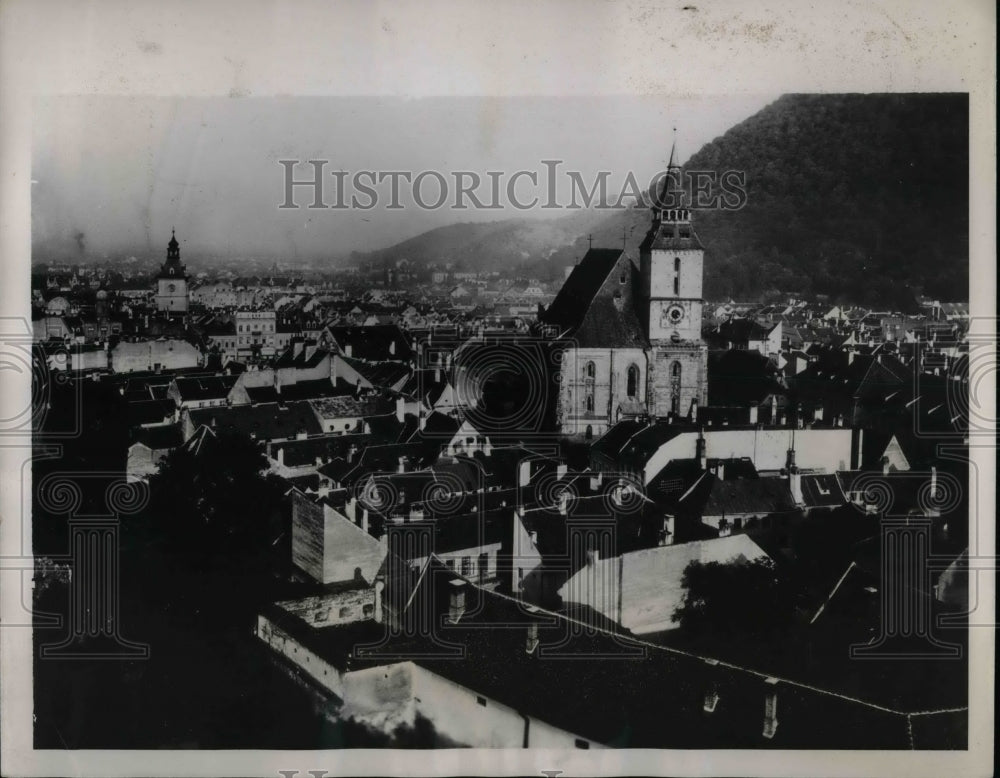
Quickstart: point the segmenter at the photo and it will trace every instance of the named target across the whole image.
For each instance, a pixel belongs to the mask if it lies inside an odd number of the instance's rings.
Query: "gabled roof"
[[[190,411],[190,419],[195,428],[202,425],[224,429],[231,429],[251,436],[260,441],[294,438],[300,431],[310,435],[323,433],[323,431],[309,403],[304,401],[279,404],[240,405],[236,406],[198,409]]]
[[[204,377],[179,378],[175,379],[181,402],[226,398],[237,380],[237,376],[206,376]]]
[[[563,334],[571,338],[574,345],[582,347],[645,347],[647,344],[631,298],[636,285],[637,269],[622,249],[590,249],[570,275],[551,304],[539,318],[543,323],[553,325]],[[623,285],[618,277],[610,278],[620,273],[626,274]]]
[[[142,428],[135,431],[134,436],[135,443],[141,444],[154,451],[169,450],[181,446],[184,442],[179,424],[168,424],[151,427]]]
[[[786,480],[777,478],[721,480],[711,473],[706,473],[679,502],[679,508],[690,514],[700,516],[725,516],[733,514],[764,514],[794,511],[795,505]]]
[[[546,323],[554,324],[565,330],[577,329],[593,299],[624,253],[623,249],[595,249],[591,248],[574,268],[553,301],[544,312],[543,319]]]

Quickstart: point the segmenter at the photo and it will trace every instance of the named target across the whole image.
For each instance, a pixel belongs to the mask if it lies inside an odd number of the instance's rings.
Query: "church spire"
[[[686,198],[683,183],[683,172],[677,161],[676,127],[674,127],[670,153],[662,183],[659,189],[658,195],[652,209],[654,227],[661,222],[675,223],[680,222],[688,222],[691,214],[686,206]]]
[[[672,170],[679,169],[679,166],[676,161],[676,127],[674,127],[670,154],[667,166],[668,172]]]
[[[162,267],[160,277],[168,278],[174,278],[184,276],[184,267],[180,262],[179,242],[177,241],[174,229],[172,227],[172,232],[171,239],[168,244],[166,261]]]

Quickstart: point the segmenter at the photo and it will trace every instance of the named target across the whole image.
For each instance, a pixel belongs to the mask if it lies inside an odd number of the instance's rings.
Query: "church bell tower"
[[[672,147],[665,178],[653,199],[651,210],[652,224],[640,248],[640,263],[642,302],[640,310],[651,348],[650,388],[647,405],[650,413],[658,417],[688,417],[694,408],[707,403],[707,347],[701,339],[704,249],[693,227],[687,194],[682,186],[682,171],[676,160],[676,144]]]

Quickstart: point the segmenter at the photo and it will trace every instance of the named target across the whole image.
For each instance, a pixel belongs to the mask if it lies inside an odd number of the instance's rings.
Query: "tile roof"
[[[622,249],[590,249],[566,280],[556,297],[540,317],[541,322],[555,326],[579,347],[645,347],[647,343],[634,306],[631,302],[633,292],[637,287],[638,272],[631,260]],[[619,272],[627,274],[624,288],[616,276]]]
[[[179,378],[175,379],[177,388],[182,402],[203,400],[220,399],[226,398],[237,380],[237,376],[207,376],[203,377]]]
[[[298,434],[319,435],[323,431],[308,401],[279,404],[240,405],[236,406],[190,410],[190,422],[196,427],[202,425],[237,431],[251,436],[261,441],[293,438]]]

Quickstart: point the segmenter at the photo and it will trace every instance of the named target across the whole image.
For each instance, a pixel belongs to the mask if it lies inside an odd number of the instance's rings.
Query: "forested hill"
[[[740,212],[699,211],[696,228],[707,248],[706,295],[744,297],[771,290],[823,293],[860,302],[882,304],[909,297],[912,287],[946,300],[968,300],[968,105],[966,95],[786,95],[698,151],[686,164],[686,170],[746,170],[748,203]]]
[[[704,295],[711,300],[729,297],[741,300],[781,294],[818,295],[879,307],[911,308],[915,294],[923,293],[950,301],[968,300],[968,105],[966,95],[790,95],[784,96],[703,147],[686,162],[685,170],[745,171],[748,201],[740,211],[697,210],[694,225],[706,249]],[[388,261],[405,256],[419,264],[433,260],[458,260],[468,268],[519,267],[524,275],[559,280],[565,267],[577,263],[586,250],[590,233],[595,247],[618,247],[624,242],[634,258],[650,223],[648,208],[621,211],[581,211],[547,221],[510,220],[500,223],[450,226],[428,232],[414,239],[355,259]]]

